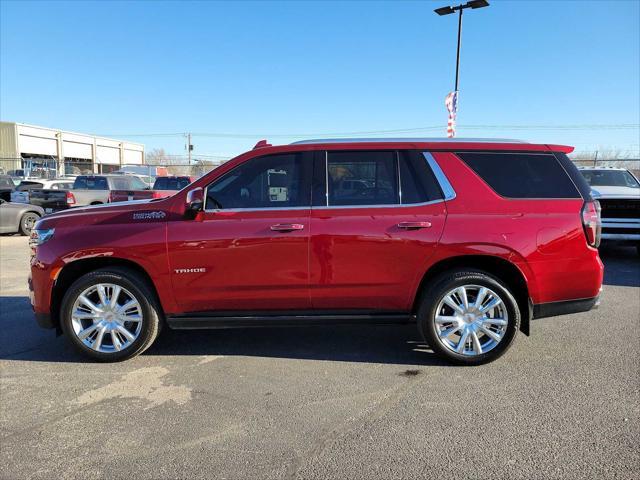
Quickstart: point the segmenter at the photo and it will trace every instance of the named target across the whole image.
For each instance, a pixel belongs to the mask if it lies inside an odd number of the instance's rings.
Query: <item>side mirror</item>
[[[203,210],[204,206],[204,190],[200,187],[188,191],[186,198],[186,213],[196,213]]]

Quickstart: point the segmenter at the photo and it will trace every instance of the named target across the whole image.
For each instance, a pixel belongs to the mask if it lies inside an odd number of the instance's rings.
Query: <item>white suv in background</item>
[[[602,230],[602,241],[616,241],[635,244],[640,256],[640,182],[630,171],[622,168],[606,167],[581,167],[580,171],[592,188],[593,195],[599,202],[601,206]]]

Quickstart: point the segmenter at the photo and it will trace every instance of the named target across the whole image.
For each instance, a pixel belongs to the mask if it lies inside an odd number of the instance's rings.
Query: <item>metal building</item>
[[[71,175],[85,173],[107,173],[118,169],[125,165],[140,165],[144,163],[144,145],[121,140],[99,137],[93,135],[70,132],[54,129],[11,122],[0,122],[0,172],[25,177],[33,176],[42,177],[50,177],[58,175]]]

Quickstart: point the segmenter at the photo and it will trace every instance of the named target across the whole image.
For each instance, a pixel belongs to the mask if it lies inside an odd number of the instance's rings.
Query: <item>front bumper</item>
[[[640,241],[640,219],[632,218],[602,218],[602,231],[601,238],[604,240],[627,241]]]

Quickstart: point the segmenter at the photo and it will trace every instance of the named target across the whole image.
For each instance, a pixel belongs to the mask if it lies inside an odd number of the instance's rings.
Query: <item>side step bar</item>
[[[330,314],[249,314],[243,313],[231,315],[201,314],[166,316],[167,324],[172,329],[215,329],[257,327],[292,326],[353,325],[365,324],[374,325],[388,325],[409,323],[415,318],[407,313],[346,314],[342,313]]]

